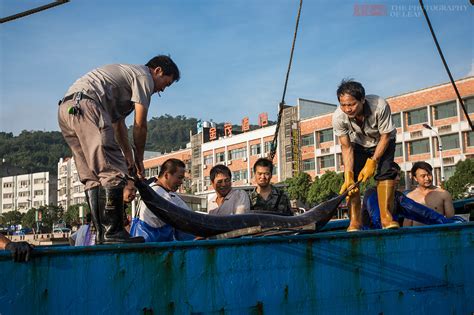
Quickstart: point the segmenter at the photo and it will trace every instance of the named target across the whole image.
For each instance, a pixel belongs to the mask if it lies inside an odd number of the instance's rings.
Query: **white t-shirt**
[[[224,201],[221,206],[218,206],[217,201],[216,203],[217,194],[215,193],[208,196],[208,213],[214,215],[226,215],[241,214],[250,211],[250,200],[248,195],[245,191],[236,189],[231,189],[231,191],[224,197]]]
[[[168,192],[163,188],[155,183],[153,183],[149,186],[160,196],[174,204],[184,209],[192,211],[188,205],[181,198],[181,197],[174,192]],[[140,201],[139,208],[139,219],[143,221],[149,225],[155,228],[161,227],[167,224],[160,219],[150,210],[147,207],[143,201]]]

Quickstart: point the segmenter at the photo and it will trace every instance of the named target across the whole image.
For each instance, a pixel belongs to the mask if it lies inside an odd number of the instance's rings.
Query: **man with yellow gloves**
[[[391,218],[394,205],[394,195],[395,189],[394,180],[397,174],[390,165],[394,161],[396,129],[393,123],[389,104],[382,98],[375,95],[365,95],[365,88],[358,82],[349,79],[342,81],[337,90],[337,95],[340,105],[334,112],[332,120],[334,131],[341,145],[344,168],[344,183],[341,188],[341,193],[355,183],[355,179],[365,181],[374,176],[376,170],[377,191],[382,226],[385,230],[399,228],[399,224]],[[347,232],[362,230],[361,200],[358,188],[354,188],[349,193],[350,223]]]

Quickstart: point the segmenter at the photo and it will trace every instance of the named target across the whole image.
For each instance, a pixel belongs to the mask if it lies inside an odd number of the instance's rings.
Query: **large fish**
[[[271,228],[296,228],[305,226],[311,224],[315,224],[316,231],[320,230],[334,215],[340,203],[346,198],[348,191],[336,197],[322,203],[318,205],[301,215],[295,216],[284,216],[272,214],[254,213],[239,214],[226,216],[221,216],[199,213],[187,210],[177,206],[158,195],[149,185],[142,181],[136,181],[136,186],[144,203],[155,215],[168,224],[184,232],[190,233],[197,236],[208,237],[228,232],[252,227]]]

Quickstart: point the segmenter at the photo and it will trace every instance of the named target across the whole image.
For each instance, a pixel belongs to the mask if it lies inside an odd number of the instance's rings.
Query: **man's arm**
[[[129,169],[129,174],[132,174],[133,167],[134,165],[134,161],[132,152],[128,137],[128,131],[124,119],[121,119],[113,124],[115,138],[121,149],[124,155],[127,165],[128,171]]]
[[[23,241],[19,242],[13,242],[8,239],[4,235],[0,234],[0,250],[9,250],[11,253],[14,261],[17,262],[27,262],[29,259],[31,251],[33,247],[29,244],[28,243]]]
[[[454,216],[455,214],[455,210],[453,204],[452,198],[449,192],[448,191],[444,191],[443,194],[444,212],[446,218],[450,218]]]
[[[0,235],[0,250],[5,250],[7,244],[11,242],[8,238],[1,234]]]
[[[239,193],[238,198],[236,202],[235,209],[235,214],[240,214],[245,213],[250,211],[250,199],[248,195],[245,191],[240,190],[236,191]]]
[[[143,163],[145,146],[146,142],[147,134],[147,116],[148,108],[138,103],[135,103],[135,115],[133,132],[133,136],[135,148],[135,164],[137,168],[137,174],[140,178],[144,179],[144,165]]]
[[[374,154],[371,158],[371,159],[376,161],[377,162],[379,161],[385,152],[388,146],[390,139],[390,133],[384,133],[386,134],[381,134],[381,136],[379,142],[376,147]]]
[[[350,139],[348,135],[344,135],[339,137],[339,141],[341,145],[342,155],[343,162],[345,171],[353,171],[354,163],[353,147],[352,146],[350,142]]]

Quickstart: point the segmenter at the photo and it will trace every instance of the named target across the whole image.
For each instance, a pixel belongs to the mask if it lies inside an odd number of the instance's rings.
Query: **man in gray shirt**
[[[152,94],[162,92],[169,86],[180,79],[179,69],[170,57],[161,55],[153,58],[145,65],[133,65],[119,64],[107,65],[93,70],[77,80],[69,89],[60,103],[58,113],[59,126],[66,141],[72,150],[80,180],[85,186],[86,198],[91,209],[92,219],[97,231],[96,244],[131,242],[143,242],[143,238],[132,238],[124,228],[122,219],[123,209],[123,189],[126,183],[126,175],[136,172],[139,178],[144,178],[144,170],[143,159],[147,133],[147,115]],[[133,132],[134,153],[129,142],[125,119],[131,112],[135,112]]]
[[[373,176],[376,170],[377,191],[382,227],[390,229],[399,228],[399,224],[393,220],[392,215],[394,204],[395,179],[397,174],[391,166],[394,160],[396,129],[392,121],[390,107],[384,99],[375,95],[365,95],[365,90],[360,83],[350,80],[343,80],[337,90],[337,94],[340,105],[333,114],[333,126],[335,134],[339,139],[341,145],[344,168],[344,183],[341,188],[340,194],[354,184],[354,179],[365,181]],[[359,231],[362,227],[362,221],[360,193],[358,189],[352,189],[349,194],[350,214],[351,222],[347,231]]]

